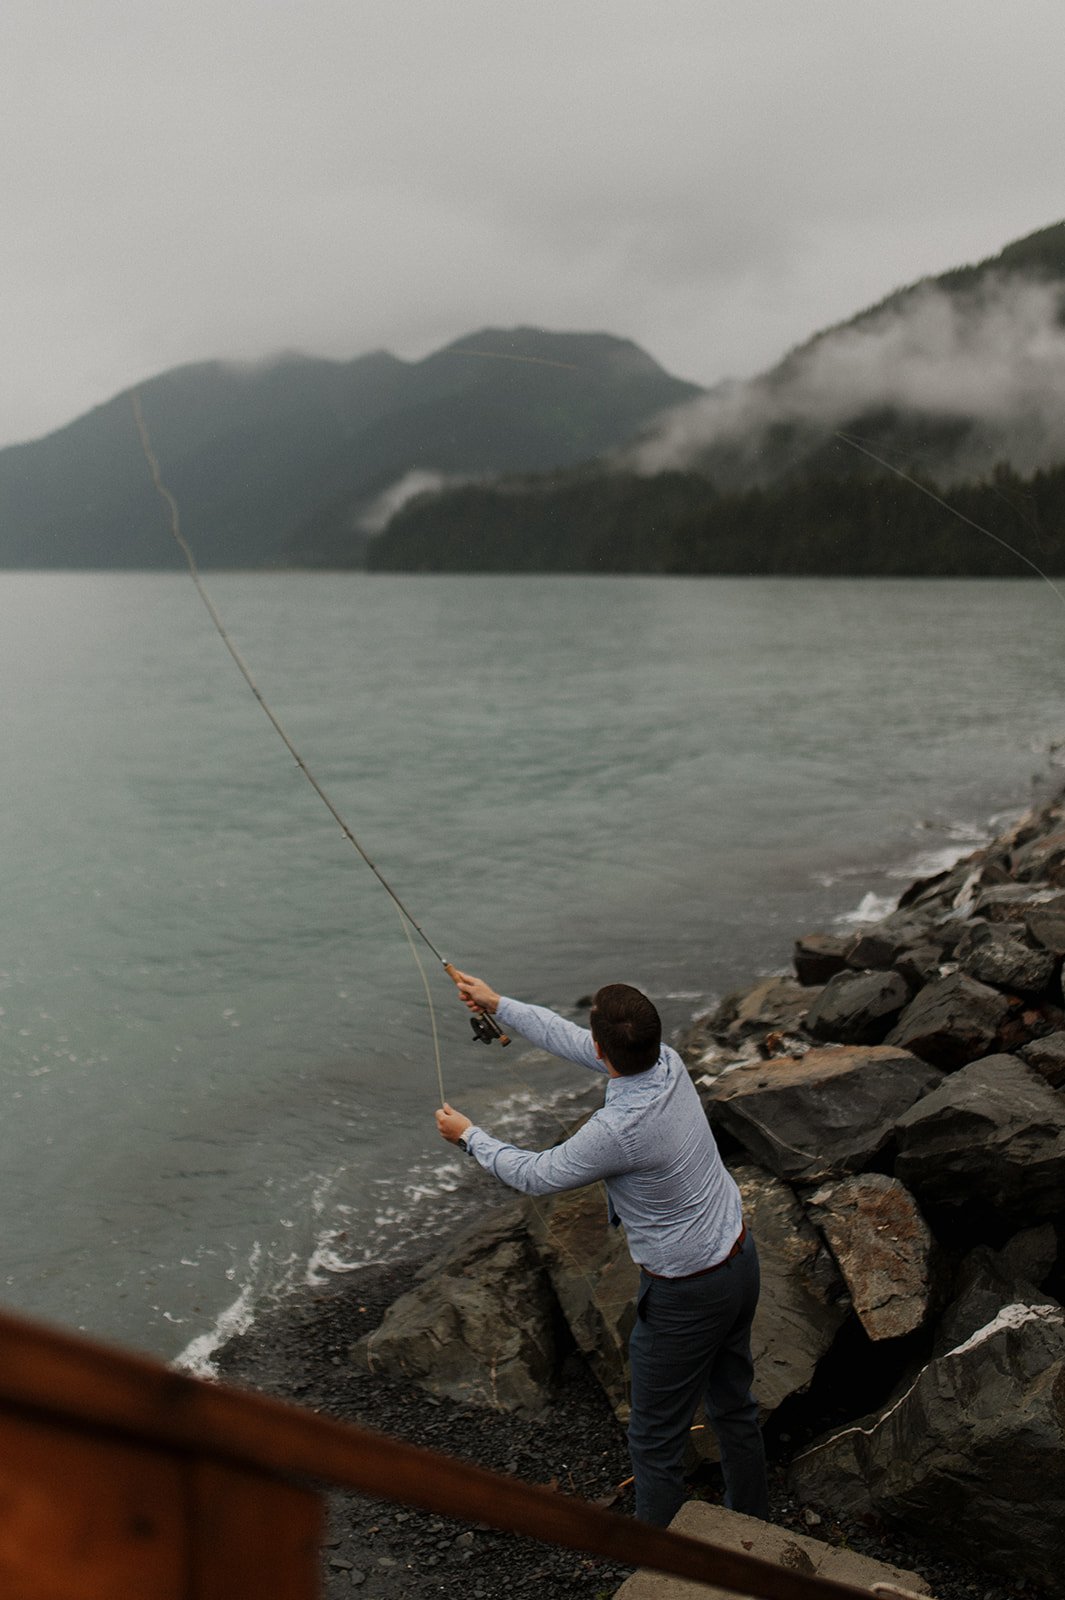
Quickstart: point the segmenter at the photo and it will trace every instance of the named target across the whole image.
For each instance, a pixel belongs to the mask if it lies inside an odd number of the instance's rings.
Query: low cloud
[[[362,510],[357,522],[363,532],[374,536],[381,533],[396,514],[411,500],[422,494],[438,493],[445,488],[466,480],[437,471],[414,468],[393,483]]]
[[[902,297],[808,343],[760,378],[722,386],[670,413],[657,432],[639,443],[627,460],[643,472],[698,466],[713,473],[716,461],[734,481],[756,482],[781,471],[780,439],[785,437],[799,457],[860,417],[890,410],[927,423],[967,421],[948,452],[930,438],[931,470],[938,476],[984,476],[998,460],[1006,459],[1023,472],[1065,460],[1065,291],[1060,284],[1011,275],[994,275],[951,293],[936,284],[919,285]]]

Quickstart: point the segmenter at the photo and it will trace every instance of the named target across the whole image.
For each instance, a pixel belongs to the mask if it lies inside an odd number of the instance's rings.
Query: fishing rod
[[[343,836],[353,847],[394,903],[421,977],[429,1006],[442,1104],[445,1099],[431,992],[409,930],[417,934],[457,987],[461,981],[457,968],[444,957],[363,846],[346,820],[308,765],[259,687],[246,660],[230,635],[201,578],[194,554],[181,530],[178,504],[163,479],[144,417],[138,390],[132,390],[130,396],[133,415],[154,488],[167,509],[170,531],[182,554],[198,593],[221,639],[259,705],[305,778],[339,827]],[[475,1041],[489,1045],[496,1040],[504,1047],[511,1041],[490,1013],[477,1009],[469,1017]]]

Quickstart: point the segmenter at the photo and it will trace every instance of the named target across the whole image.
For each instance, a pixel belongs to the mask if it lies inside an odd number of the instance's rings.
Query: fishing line
[[[139,391],[133,390],[130,396],[134,419],[155,489],[167,509],[171,533],[183,555],[198,593],[219,635],[254,696],[303,775],[335,820],[344,836],[355,849],[393,901],[420,974],[429,1009],[437,1075],[442,1105],[445,1101],[439,1040],[432,996],[424,968],[411,935],[412,928],[446,970],[447,962],[370,857],[332,800],[309,768],[278,717],[259,688],[244,657],[230,636],[200,576],[193,551],[181,532],[179,506],[163,479],[151,442],[141,405]]]
[[[858,440],[842,432],[836,431],[834,436],[924,494],[949,513],[1004,548],[1025,564],[1048,584],[1060,603],[1065,607],[1065,595],[1047,574],[1027,556],[998,535],[976,522],[922,483],[871,450]]]

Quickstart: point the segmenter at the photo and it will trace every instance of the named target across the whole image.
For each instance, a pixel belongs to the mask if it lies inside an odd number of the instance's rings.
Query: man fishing
[[[700,1398],[720,1446],[727,1507],[768,1519],[765,1458],[753,1395],[750,1332],[759,1292],[759,1266],[754,1242],[743,1223],[740,1193],[723,1163],[688,1072],[677,1053],[662,1043],[659,1013],[647,996],[625,984],[604,985],[593,998],[589,1032],[549,1010],[500,996],[479,978],[453,970],[460,996],[470,1010],[485,1012],[541,1049],[606,1075],[605,1104],[572,1136],[551,1149],[535,1152],[504,1144],[447,1104],[435,1114],[442,1137],[462,1146],[487,1170],[514,1189],[536,1196],[605,1181],[611,1221],[624,1225],[630,1254],[641,1269],[635,1323],[630,1339],[631,1407],[628,1440],[635,1476],[636,1516],[656,1525],[667,1526],[685,1498],[682,1471],[686,1442]]]

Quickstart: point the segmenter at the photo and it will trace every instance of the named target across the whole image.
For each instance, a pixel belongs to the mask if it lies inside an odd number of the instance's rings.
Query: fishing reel
[[[502,1046],[507,1046],[510,1042],[509,1036],[505,1035],[491,1014],[479,1011],[472,1014],[469,1019],[475,1042],[480,1042],[486,1045],[491,1045],[497,1039]]]

